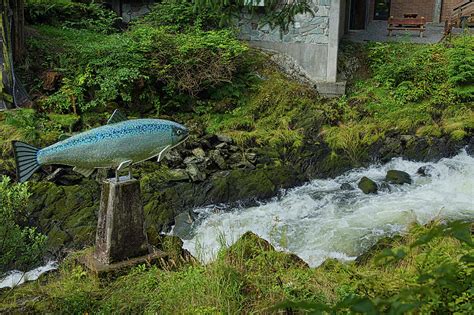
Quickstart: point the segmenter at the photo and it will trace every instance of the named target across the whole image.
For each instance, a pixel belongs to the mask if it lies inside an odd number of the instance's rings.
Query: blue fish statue
[[[105,126],[98,127],[81,133],[42,149],[37,148],[19,141],[13,141],[13,146],[17,169],[18,182],[26,182],[41,166],[55,164],[74,166],[73,170],[87,177],[97,168],[111,168],[116,170],[116,181],[120,180],[117,172],[129,166],[129,177],[131,173],[131,165],[156,157],[161,161],[166,152],[184,142],[190,136],[187,128],[175,122],[158,119],[138,119],[130,120],[116,109]]]

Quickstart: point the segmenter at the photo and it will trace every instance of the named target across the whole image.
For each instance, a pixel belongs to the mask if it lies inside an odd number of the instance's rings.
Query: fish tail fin
[[[23,182],[27,180],[32,176],[34,172],[40,168],[40,164],[38,163],[37,156],[39,149],[25,143],[18,141],[12,141],[14,151],[17,173],[17,177],[19,182]]]

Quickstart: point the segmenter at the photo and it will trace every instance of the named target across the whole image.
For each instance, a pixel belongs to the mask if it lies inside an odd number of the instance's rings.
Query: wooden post
[[[110,179],[103,182],[96,239],[96,245],[94,258],[104,264],[109,264],[122,261],[143,255],[148,253],[147,240],[144,230],[144,218],[139,181],[135,179],[127,180],[116,183],[115,180]]]

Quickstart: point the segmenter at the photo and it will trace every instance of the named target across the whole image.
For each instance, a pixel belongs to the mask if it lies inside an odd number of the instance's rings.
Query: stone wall
[[[285,58],[276,58],[283,61],[289,61],[288,65],[283,64],[281,68],[301,69],[299,76],[308,78],[311,82],[336,82],[337,50],[342,28],[339,22],[344,23],[344,16],[340,6],[341,0],[311,0],[311,7],[315,14],[302,14],[295,17],[295,23],[289,27],[288,32],[280,32],[279,28],[272,29],[267,25],[259,25],[259,16],[251,16],[243,13],[237,25],[240,30],[240,38],[249,41],[250,45],[285,55]]]
[[[328,44],[329,26],[329,18],[330,0],[313,0],[311,6],[315,16],[308,14],[304,14],[296,16],[294,25],[289,27],[288,32],[281,34],[279,27],[272,30],[268,25],[259,27],[259,16],[252,18],[248,15],[244,14],[238,24],[241,34],[241,38],[250,41],[265,41],[291,43]]]

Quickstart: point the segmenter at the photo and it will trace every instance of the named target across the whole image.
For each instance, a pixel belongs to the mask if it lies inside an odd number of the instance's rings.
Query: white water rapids
[[[286,191],[280,197],[255,207],[228,209],[214,206],[195,210],[199,215],[199,219],[193,223],[192,239],[184,241],[184,247],[204,262],[212,260],[223,245],[230,245],[247,231],[252,231],[270,242],[279,249],[294,252],[312,266],[319,266],[326,258],[336,258],[342,260],[352,260],[365,251],[381,237],[403,232],[410,223],[415,222],[424,224],[435,218],[451,220],[456,219],[474,220],[474,158],[463,152],[454,157],[443,159],[436,163],[413,162],[397,158],[384,165],[375,165],[368,168],[353,170],[334,179],[315,180],[300,187]],[[375,195],[364,195],[356,186],[361,177],[366,176],[381,184],[384,180],[386,172],[391,169],[401,170],[410,174],[413,180],[411,185],[391,185]],[[432,165],[431,176],[425,177],[416,174],[418,168],[428,164]],[[342,183],[349,183],[356,189],[347,191],[339,188]]]

